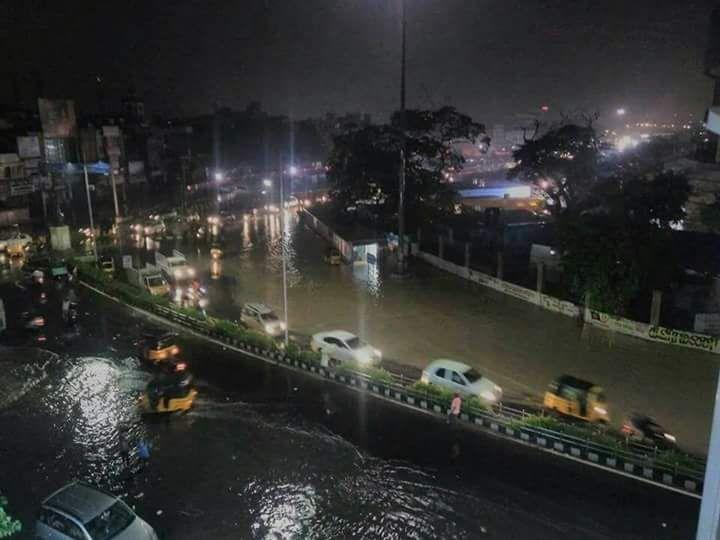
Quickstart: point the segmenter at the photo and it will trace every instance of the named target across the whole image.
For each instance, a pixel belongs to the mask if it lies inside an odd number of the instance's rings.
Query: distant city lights
[[[616,114],[619,116],[625,116],[626,112],[626,109],[622,107],[621,107],[616,110]]]

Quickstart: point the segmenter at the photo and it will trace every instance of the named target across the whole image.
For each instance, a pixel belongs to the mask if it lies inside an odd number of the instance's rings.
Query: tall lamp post
[[[406,165],[406,114],[405,110],[406,90],[406,0],[401,0],[401,64],[400,99],[400,121],[401,139],[399,181],[398,214],[398,251],[399,249],[397,274],[402,275],[406,272],[405,247],[405,238],[404,208]]]
[[[82,150],[83,170],[86,193],[88,209],[92,243],[93,253],[96,264],[98,261],[98,257],[95,233],[94,224],[92,204],[90,193],[90,189],[88,175],[86,159],[84,149]]]
[[[288,309],[287,286],[287,256],[285,232],[285,212],[286,214],[284,194],[285,172],[283,169],[280,176],[280,200],[281,250],[282,272],[283,302],[284,332],[284,341],[286,348],[289,342],[288,327]],[[292,164],[288,169],[288,175],[292,178],[297,172],[297,168]]]

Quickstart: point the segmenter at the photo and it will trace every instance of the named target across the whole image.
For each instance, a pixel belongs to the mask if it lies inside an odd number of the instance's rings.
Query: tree
[[[700,222],[710,231],[717,234],[720,233],[720,198],[716,194],[713,203],[712,203],[701,208],[700,213]]]
[[[0,538],[7,538],[21,531],[22,527],[21,523],[17,520],[13,519],[10,515],[7,514],[4,507],[7,505],[7,498],[0,496]]]
[[[550,210],[557,216],[566,209],[571,209],[587,195],[597,180],[600,149],[600,144],[590,119],[585,126],[570,123],[564,123],[550,129],[539,137],[535,135],[513,152],[513,157],[517,165],[509,171],[510,177],[523,178],[531,182],[544,193]],[[539,123],[535,131],[539,130]]]
[[[570,290],[576,300],[582,301],[588,293],[591,305],[601,310],[622,315],[639,292],[666,288],[678,272],[677,260],[672,254],[671,228],[685,218],[684,206],[690,193],[688,181],[684,176],[671,172],[662,172],[649,179],[641,176],[615,177],[597,184],[581,206],[562,214],[558,220],[563,266]]]
[[[484,132],[484,127],[451,107],[445,107],[434,111],[420,110],[407,110],[405,118],[406,177],[406,221],[411,229],[420,223],[453,212],[456,199],[454,191],[443,180],[442,171],[448,167],[461,165],[461,158],[451,151],[449,146],[452,141],[460,139],[477,140]],[[372,204],[380,218],[387,223],[396,220],[399,194],[398,178],[403,135],[399,113],[395,113],[388,124],[351,129],[334,138],[333,146],[328,162],[328,176],[333,198],[343,209],[361,202]]]

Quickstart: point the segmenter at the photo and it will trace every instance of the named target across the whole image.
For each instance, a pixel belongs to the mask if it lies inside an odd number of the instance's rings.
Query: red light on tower
[[[542,105],[540,108],[542,112],[548,112],[549,110],[549,106],[547,105]]]

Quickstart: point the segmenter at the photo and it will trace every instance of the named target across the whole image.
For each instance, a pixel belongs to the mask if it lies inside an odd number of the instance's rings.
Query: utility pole
[[[406,166],[406,113],[405,109],[406,95],[406,0],[401,0],[401,57],[400,112],[401,145],[400,156],[398,212],[398,233],[399,237],[398,244],[399,249],[397,274],[402,275],[406,272],[405,249],[405,225],[404,206]]]

